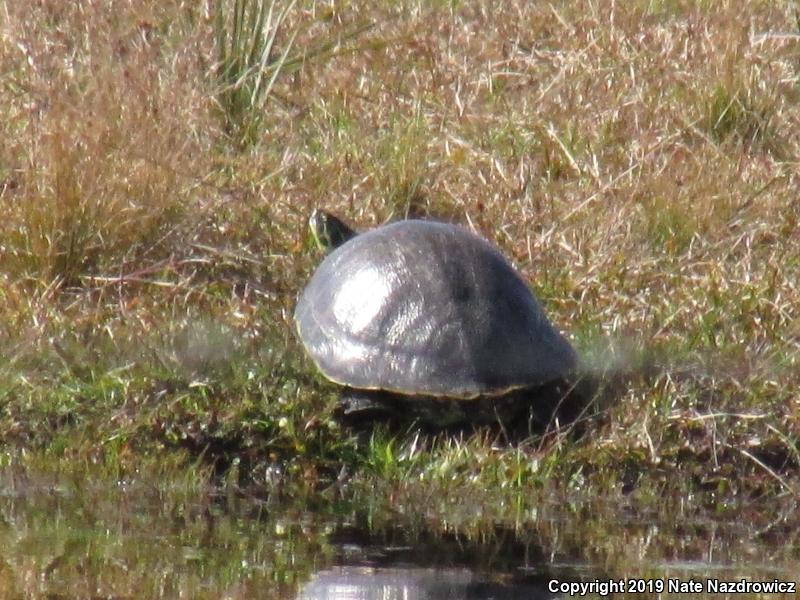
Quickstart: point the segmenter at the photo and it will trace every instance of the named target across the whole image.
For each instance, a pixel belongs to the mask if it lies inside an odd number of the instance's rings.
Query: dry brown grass
[[[374,23],[374,27],[281,77],[255,145],[243,152],[225,136],[215,100],[212,7],[181,3],[16,1],[0,2],[1,130],[0,161],[1,338],[12,402],[47,396],[18,383],[59,379],[63,368],[104,373],[150,360],[158,369],[186,363],[176,338],[207,329],[298,359],[290,318],[294,300],[317,258],[304,250],[306,215],[319,204],[364,227],[415,214],[465,223],[497,242],[538,290],[554,320],[573,336],[591,371],[636,369],[646,357],[658,367],[630,380],[580,460],[590,457],[603,477],[638,456],[640,466],[708,462],[698,480],[716,486],[727,460],[795,492],[800,408],[800,203],[797,196],[800,147],[800,41],[754,35],[796,29],[792,2],[617,2],[393,3],[366,9],[343,3],[304,3],[291,14],[287,31],[298,31],[295,48],[310,48]],[[5,431],[20,426],[22,409],[6,419]],[[303,399],[302,391],[279,392]]]
[[[241,478],[268,498],[285,493],[314,508],[336,497],[381,518],[409,517],[440,531],[492,531],[499,522],[552,543],[554,554],[567,538],[577,540],[569,551],[615,576],[669,572],[675,560],[723,561],[795,574],[800,448],[800,40],[763,34],[798,31],[796,2],[775,0],[631,0],[359,3],[299,1],[278,40],[279,47],[296,31],[295,50],[311,53],[279,77],[250,146],[236,143],[220,114],[212,2],[0,0],[0,469],[68,471],[84,490],[85,471],[104,473],[104,481],[180,479],[213,470],[234,493]],[[609,399],[581,437],[556,434],[510,446],[491,435],[392,438],[380,431],[366,444],[347,435],[330,420],[333,392],[304,359],[290,320],[296,297],[318,260],[306,238],[306,217],[319,204],[363,228],[408,216],[429,216],[468,225],[498,244],[533,285],[552,318],[579,348],[588,375],[606,377]],[[0,597],[7,589],[44,594],[53,542],[77,535],[66,520],[41,556],[0,569]],[[116,577],[106,545],[126,546],[140,568],[118,573],[122,582],[174,574],[174,565],[153,569],[133,544],[121,544],[102,530],[100,575]],[[269,536],[258,539],[257,559],[282,567]],[[221,568],[228,577],[247,562],[234,552]],[[564,513],[580,535],[564,536],[555,525]],[[302,524],[301,543],[324,537]],[[737,523],[733,534],[718,534],[718,522]],[[186,517],[205,531],[206,518]]]

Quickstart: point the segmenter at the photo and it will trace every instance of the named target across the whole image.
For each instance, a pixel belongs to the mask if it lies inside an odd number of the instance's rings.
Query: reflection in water
[[[488,600],[492,599],[515,600],[543,600],[557,597],[542,587],[528,584],[504,584],[479,580],[469,569],[380,568],[342,566],[317,572],[299,593],[298,600]]]
[[[9,468],[0,470],[0,598],[45,598],[63,600],[75,598],[278,600],[296,599],[387,600],[542,599],[555,597],[547,589],[549,581],[586,582],[625,578],[671,578],[701,580],[795,581],[799,571],[796,538],[789,529],[753,537],[742,523],[693,522],[657,523],[652,515],[640,521],[627,514],[595,510],[576,513],[555,505],[538,507],[537,518],[517,524],[446,527],[415,511],[382,513],[363,502],[326,501],[321,497],[274,501],[239,492],[205,486],[192,477],[177,481],[143,474],[134,482],[89,477],[85,474],[35,476]]]

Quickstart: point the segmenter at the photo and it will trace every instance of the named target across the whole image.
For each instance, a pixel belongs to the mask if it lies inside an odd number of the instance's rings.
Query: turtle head
[[[309,219],[309,225],[312,236],[316,244],[321,250],[330,251],[338,247],[357,235],[357,233],[340,219],[332,214],[320,209],[315,209],[312,213]]]

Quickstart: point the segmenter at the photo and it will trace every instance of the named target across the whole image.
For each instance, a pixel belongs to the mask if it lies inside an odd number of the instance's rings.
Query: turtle
[[[469,424],[502,423],[533,415],[540,421],[551,417],[553,400],[561,397],[578,360],[575,350],[547,319],[541,305],[522,278],[494,245],[461,226],[432,220],[400,220],[359,234],[333,214],[316,209],[308,220],[315,241],[328,252],[300,294],[294,316],[298,336],[308,355],[326,378],[342,387],[339,415],[357,419],[362,416],[412,419],[437,427]]]

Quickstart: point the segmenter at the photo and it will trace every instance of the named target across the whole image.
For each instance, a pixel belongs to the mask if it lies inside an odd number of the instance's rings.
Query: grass
[[[217,76],[220,88],[216,96],[226,129],[235,142],[244,147],[251,145],[260,138],[262,113],[268,109],[267,103],[274,85],[287,61],[297,32],[289,34],[279,53],[276,45],[283,24],[296,2],[281,5],[276,2],[235,0],[229,16],[226,12],[226,2],[217,2],[215,8],[216,14],[215,43],[217,50]]]
[[[412,503],[438,497],[507,508],[524,498],[566,497],[578,505],[594,497],[671,514],[735,514],[747,502],[763,522],[799,495],[800,206],[797,201],[800,112],[798,44],[789,37],[751,43],[749,35],[792,28],[792,3],[628,2],[609,13],[596,4],[510,2],[486,11],[480,3],[380,3],[370,8],[298,2],[275,17],[275,26],[244,63],[205,7],[178,3],[105,5],[1,3],[0,161],[0,464],[100,465],[116,473],[135,473],[138,465],[167,456],[184,465],[206,465],[230,485],[255,485],[268,494],[337,489]],[[319,259],[307,242],[305,220],[318,204],[365,228],[412,214],[465,223],[496,243],[532,284],[551,317],[574,341],[591,376],[605,378],[610,397],[580,437],[554,434],[509,446],[488,432],[455,438],[377,433],[364,439],[340,428],[331,418],[336,391],[315,372],[295,338],[291,316],[295,299]],[[266,60],[269,80],[251,81]]]

